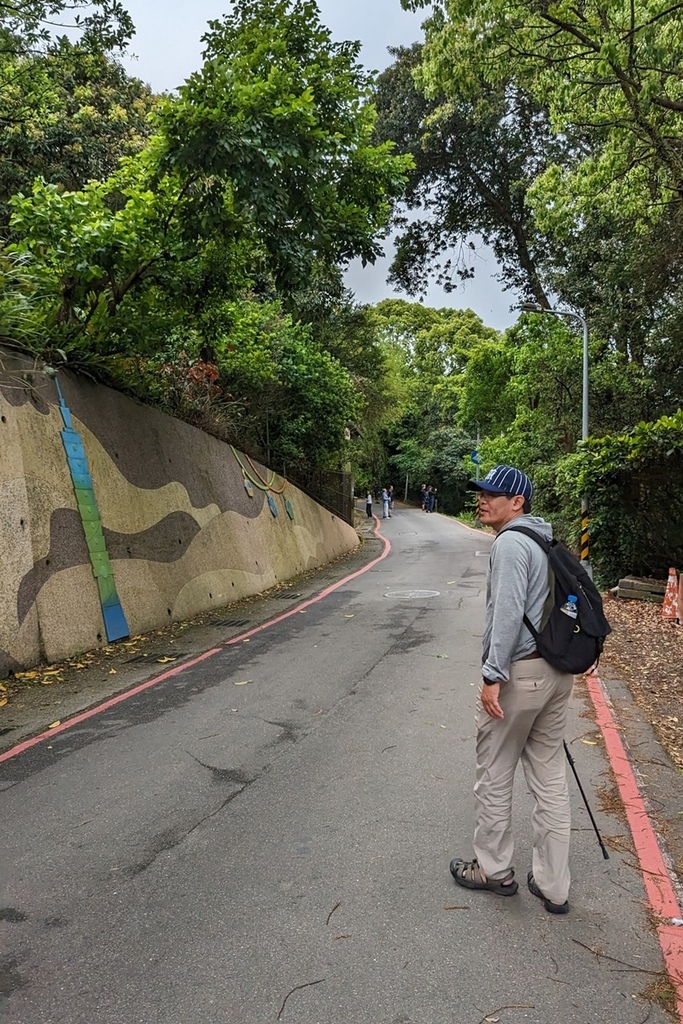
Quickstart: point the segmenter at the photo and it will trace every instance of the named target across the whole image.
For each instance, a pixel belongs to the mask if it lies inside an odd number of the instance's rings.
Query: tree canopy
[[[653,534],[655,520],[625,493],[616,514],[623,535],[617,544],[606,524],[630,473],[655,505],[661,460],[679,460],[683,372],[681,144],[683,107],[679,5],[647,0],[634,5],[590,0],[578,6],[529,0],[404,0],[404,6],[429,8],[425,44],[392,49],[393,64],[377,78],[361,67],[358,42],[334,42],[313,0],[239,0],[206,30],[203,65],[172,95],[155,96],[118,62],[134,28],[120,2],[20,2],[0,10],[0,164],[0,337],[58,366],[68,365],[162,407],[289,473],[352,465],[359,484],[436,485],[442,512],[463,512],[475,446],[483,469],[499,461],[517,463],[533,475],[539,491],[537,509],[551,517],[560,537],[576,539],[578,496],[589,486],[596,527],[596,560],[606,579],[623,568],[640,543],[638,565],[658,570],[664,556]],[[344,286],[343,272],[351,259],[373,262],[391,228],[398,237],[391,282],[415,297],[433,278],[451,293],[476,273],[479,240],[491,247],[512,303],[531,298],[543,309],[579,310],[590,327],[590,440],[581,439],[582,343],[565,320],[527,313],[505,333],[490,329],[474,312],[391,298],[363,307]]]
[[[537,183],[534,206],[545,214],[542,223],[554,224],[595,208],[628,210],[646,218],[664,203],[680,200],[683,188],[681,145],[683,102],[681,71],[681,4],[660,0],[645,0],[630,4],[591,0],[577,6],[567,3],[538,3],[534,0],[441,0],[401,0],[405,8],[433,8],[426,24],[427,44],[421,80],[427,92],[476,96],[481,79],[495,86],[513,79],[547,108],[553,129],[558,133],[586,132],[598,142],[572,170],[551,165]]]
[[[118,66],[111,48],[124,45],[129,27],[117,5],[105,5],[87,16],[79,42],[51,39],[36,25],[32,48],[11,59],[30,60],[43,76],[35,88],[46,87],[33,139],[7,131],[1,142],[17,156],[5,180],[11,214],[8,258],[30,275],[32,287],[24,291],[33,310],[34,342],[45,356],[134,391],[255,452],[289,465],[338,466],[350,431],[383,421],[380,394],[391,373],[364,314],[340,285],[341,268],[353,257],[375,260],[393,199],[400,193],[411,158],[392,154],[393,144],[374,142],[375,112],[369,100],[370,78],[358,62],[358,43],[333,43],[313,3],[303,0],[245,0],[206,31],[204,65],[173,96],[154,97]],[[21,94],[26,106],[33,102],[29,88]]]
[[[302,285],[316,260],[342,265],[354,257],[373,262],[381,251],[377,236],[387,223],[391,200],[400,195],[410,160],[393,154],[391,144],[373,144],[376,111],[368,102],[371,80],[358,61],[359,43],[333,43],[313,0],[239,0],[221,22],[213,22],[205,38],[205,64],[179,89],[179,100],[167,104],[161,118],[164,151],[161,168],[176,175],[184,188],[202,191],[201,215],[215,230],[224,226],[227,201],[231,220],[246,223],[262,245],[277,285],[285,290]]]

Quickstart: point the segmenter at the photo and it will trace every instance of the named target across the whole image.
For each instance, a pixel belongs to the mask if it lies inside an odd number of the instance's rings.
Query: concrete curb
[[[598,674],[586,674],[587,689],[595,712],[597,723],[602,733],[609,762],[615,777],[633,839],[644,886],[650,908],[657,921],[657,931],[666,969],[677,996],[676,1008],[679,1020],[683,1023],[683,926],[675,923],[683,920],[683,916],[672,878],[658,841],[626,747],[622,729],[618,723],[606,690]]]

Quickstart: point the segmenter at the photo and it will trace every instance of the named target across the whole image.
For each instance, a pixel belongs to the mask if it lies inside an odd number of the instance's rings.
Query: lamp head
[[[524,302],[520,304],[519,308],[521,311],[530,312],[541,313],[545,311],[543,307],[539,303],[533,302]]]

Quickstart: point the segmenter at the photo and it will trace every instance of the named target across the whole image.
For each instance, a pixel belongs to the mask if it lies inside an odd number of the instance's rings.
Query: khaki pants
[[[499,701],[506,717],[498,720],[489,718],[478,699],[477,706],[476,783],[474,789],[476,805],[474,852],[483,872],[491,879],[504,878],[512,866],[514,850],[511,822],[513,780],[517,763],[521,759],[526,780],[535,801],[532,823],[534,838],[532,865],[535,882],[551,902],[564,903],[568,897],[570,878],[568,863],[570,831],[570,811],[563,744],[569,699],[573,684],[573,676],[560,672],[541,659],[529,659],[513,663],[509,682],[501,686]]]

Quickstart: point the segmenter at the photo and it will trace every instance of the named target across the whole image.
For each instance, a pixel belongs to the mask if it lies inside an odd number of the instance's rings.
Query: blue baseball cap
[[[531,499],[533,492],[533,486],[528,476],[519,469],[504,465],[498,465],[488,472],[485,478],[480,481],[470,480],[467,485],[468,489],[508,495],[511,497],[521,495],[527,500]]]

